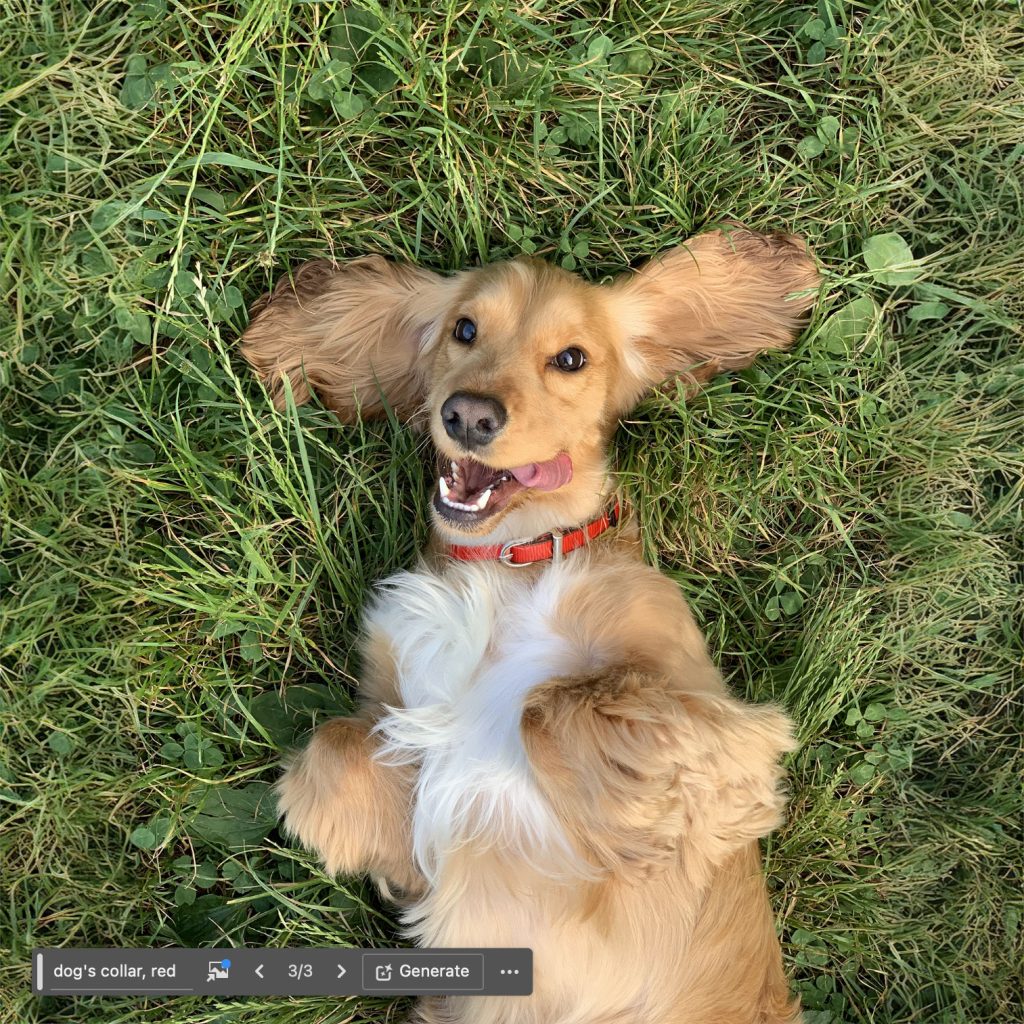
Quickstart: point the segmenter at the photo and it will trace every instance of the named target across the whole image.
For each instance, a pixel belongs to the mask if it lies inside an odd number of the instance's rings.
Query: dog
[[[432,539],[418,567],[386,579],[366,615],[358,714],[327,721],[287,768],[277,790],[285,828],[318,856],[329,873],[372,875],[385,895],[400,901],[405,929],[420,945],[444,947],[530,946],[535,953],[532,997],[429,997],[417,1003],[417,1020],[466,1024],[762,1024],[797,1020],[763,879],[758,841],[781,823],[780,756],[795,748],[791,723],[778,708],[744,703],[728,693],[677,585],[642,561],[637,527],[617,496],[608,451],[617,422],[651,390],[680,379],[696,384],[792,342],[813,302],[819,279],[814,260],[798,238],[734,228],[705,233],[607,284],[596,285],[540,260],[523,258],[445,276],[376,256],[304,265],[255,305],[241,348],[279,405],[316,395],[344,421],[388,411],[428,432],[438,456],[438,482],[431,495]]]

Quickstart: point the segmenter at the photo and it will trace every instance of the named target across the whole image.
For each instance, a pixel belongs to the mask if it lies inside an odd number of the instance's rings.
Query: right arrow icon
[[[338,964],[338,971],[337,978],[342,978],[346,973],[346,969],[340,964]]]

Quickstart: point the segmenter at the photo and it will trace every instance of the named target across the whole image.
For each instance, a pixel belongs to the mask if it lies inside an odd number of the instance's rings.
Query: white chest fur
[[[400,573],[386,581],[369,615],[369,630],[386,635],[394,652],[403,707],[391,708],[377,726],[384,740],[382,759],[419,766],[413,821],[414,853],[425,876],[436,879],[449,852],[466,843],[504,848],[519,860],[571,864],[573,857],[563,834],[534,782],[521,740],[520,723],[524,697],[533,687],[549,679],[595,668],[595,654],[558,630],[558,608],[568,591],[582,583],[580,570],[565,566],[552,568],[530,582],[502,566],[455,565],[443,577],[427,571]]]

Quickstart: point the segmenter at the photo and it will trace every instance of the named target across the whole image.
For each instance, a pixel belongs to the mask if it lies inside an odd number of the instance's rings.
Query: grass
[[[792,815],[766,852],[786,958],[813,1024],[1022,1020],[1022,655],[1024,364],[1022,349],[1024,32],[1014,4],[892,1],[853,5],[660,0],[612,5],[487,0],[479,6],[253,2],[14,0],[0,26],[0,287],[6,308],[0,335],[0,1020],[14,1022],[250,1022],[385,1020],[388,1004],[375,1000],[63,1001],[30,996],[28,952],[34,945],[389,944],[394,920],[362,880],[331,881],[276,831],[267,791],[282,752],[320,714],[349,707],[359,609],[374,580],[410,562],[425,530],[420,442],[391,422],[344,430],[313,406],[277,416],[235,353],[247,304],[291,266],[312,255],[381,252],[445,270],[533,250],[598,280],[726,217],[803,233],[829,275],[820,313],[792,354],[770,358],[686,404],[672,393],[648,401],[620,430],[618,463],[643,522],[648,554],[680,583],[735,691],[782,702],[797,720],[803,747],[791,760]]]

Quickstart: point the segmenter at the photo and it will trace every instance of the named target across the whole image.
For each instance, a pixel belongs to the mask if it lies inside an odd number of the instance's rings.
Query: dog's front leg
[[[684,847],[692,863],[720,864],[743,844],[766,834],[779,824],[784,799],[778,790],[780,754],[794,748],[788,719],[775,708],[742,703],[724,693],[688,692],[664,676],[621,668],[583,677],[553,679],[537,687],[526,696],[521,734],[536,780],[576,846],[595,864],[618,875],[648,874],[675,860]]]
[[[284,818],[285,829],[318,855],[329,873],[356,874],[371,873],[412,895],[422,889],[422,878],[413,863],[410,832],[412,780],[410,769],[382,763],[374,758],[379,745],[370,721],[362,717],[334,718],[318,729],[309,744],[289,766],[278,787],[278,808]]]

